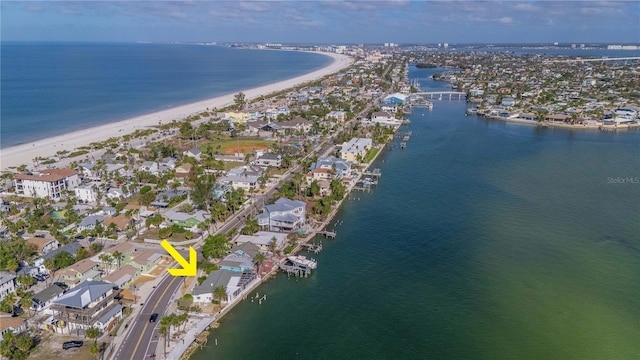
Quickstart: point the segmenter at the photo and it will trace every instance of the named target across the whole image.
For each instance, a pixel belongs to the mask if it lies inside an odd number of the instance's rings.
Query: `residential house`
[[[277,124],[281,126],[280,127],[285,130],[285,132],[289,131],[292,133],[296,132],[307,133],[311,130],[312,122],[305,119],[301,117],[297,117],[288,121],[284,121]]]
[[[249,254],[244,252],[241,250],[237,250],[237,252],[232,253],[228,255],[223,258],[219,265],[222,270],[226,270],[234,272],[251,272],[253,269],[253,258]]]
[[[234,242],[238,246],[249,243],[255,244],[261,252],[266,253],[275,250],[281,250],[285,247],[287,240],[288,235],[283,233],[272,232],[264,231],[259,231],[253,235],[241,235],[236,238]],[[246,252],[252,254],[248,251],[245,251]],[[239,249],[244,251],[242,248]],[[272,248],[275,246],[275,249]],[[275,238],[275,242],[273,241]]]
[[[515,99],[511,97],[506,97],[502,99],[501,104],[503,106],[507,107],[511,107],[515,105],[516,103]]]
[[[59,241],[54,238],[38,237],[34,237],[26,240],[28,244],[31,244],[37,248],[38,254],[43,255],[51,251],[58,249],[59,245]]]
[[[233,123],[238,124],[246,124],[246,123],[249,119],[249,113],[243,112],[225,112],[224,114],[224,118],[227,119],[231,120]]]
[[[62,191],[67,190],[72,190],[79,186],[81,182],[76,171],[69,169],[47,169],[38,173],[30,174],[18,174],[14,175],[14,185],[16,190],[16,194],[34,197],[55,199],[59,199],[62,195]]]
[[[281,167],[282,163],[282,156],[278,154],[264,154],[258,158],[255,162],[256,165],[268,167],[273,167],[277,168]]]
[[[54,311],[54,320],[64,323],[64,327],[58,327],[59,331],[70,334],[81,335],[90,327],[96,327],[102,332],[109,331],[113,324],[122,318],[122,311],[123,307],[117,302],[116,297],[120,291],[113,284],[99,281],[84,281],[54,301],[50,308]]]
[[[371,117],[371,121],[375,123],[388,124],[394,124],[398,123],[398,122],[393,115],[386,111],[381,111],[383,112],[374,112]]]
[[[178,198],[187,194],[186,190],[165,190],[158,193],[156,197],[156,200],[150,203],[152,206],[165,208],[168,207],[172,200]]]
[[[191,175],[192,164],[188,163],[185,163],[175,168],[175,174],[176,178],[182,179],[187,177]]]
[[[60,270],[57,275],[59,280],[67,284],[71,287],[73,287],[86,280],[100,279],[101,273],[99,269],[99,264],[88,258],[86,258]]]
[[[26,323],[24,319],[19,317],[13,317],[13,315],[9,313],[0,313],[0,341],[2,341],[4,335],[9,331],[14,332],[12,333],[16,334],[20,333],[26,330]]]
[[[164,215],[167,220],[172,224],[176,224],[182,227],[189,228],[193,228],[204,221],[211,216],[204,211],[200,210],[196,211],[192,214],[181,212],[177,212],[172,210],[168,210]]]
[[[385,97],[383,100],[384,103],[399,104],[404,104],[406,101],[408,96],[404,94],[399,93],[395,93]]]
[[[141,274],[146,274],[157,265],[160,261],[170,259],[166,253],[159,253],[153,249],[147,249],[149,250],[134,251],[132,254],[132,260],[130,263],[132,266],[139,270]]]
[[[202,150],[200,150],[200,148],[196,146],[195,146],[190,149],[183,152],[182,155],[187,156],[194,158],[199,161],[202,160]]]
[[[85,184],[79,186],[74,189],[75,195],[77,200],[86,203],[93,203],[97,202],[97,192],[93,184]]]
[[[8,272],[0,272],[0,300],[2,300],[8,293],[12,293],[15,292],[15,275],[13,275]]]
[[[104,228],[108,228],[113,223],[117,232],[121,232],[125,231],[130,224],[132,224],[132,219],[127,218],[124,214],[118,214],[120,215],[110,217],[105,219],[103,222],[103,226]]]
[[[145,161],[140,165],[139,170],[151,173],[152,174],[158,174],[159,172],[159,166],[157,162],[151,161]]]
[[[214,300],[213,295],[214,290],[219,286],[223,286],[226,290],[227,298],[222,300],[225,302],[232,301],[257,278],[255,272],[247,273],[241,273],[223,270],[215,270],[210,273],[204,281],[193,289],[192,293],[195,303],[210,303]]]
[[[333,178],[348,178],[352,177],[352,172],[351,163],[343,159],[330,156],[327,157],[320,157],[316,162],[311,164],[310,170],[312,171],[320,169],[328,169],[332,171]],[[323,178],[325,176],[320,176]]]
[[[372,140],[367,138],[353,138],[347,142],[342,144],[341,151],[341,158],[352,163],[358,161],[362,161],[365,157],[367,153],[372,147]]]
[[[126,198],[132,195],[125,187],[112,187],[107,191],[106,196],[108,199],[116,199],[118,200]]]
[[[346,118],[346,113],[343,111],[330,111],[326,116],[327,119],[333,119],[337,122],[344,122]]]
[[[250,259],[254,260],[256,255],[261,252],[261,248],[257,245],[252,242],[246,241],[248,242],[236,243],[231,249],[229,253],[242,255],[246,254]]]
[[[101,223],[104,221],[105,217],[102,215],[89,215],[84,218],[81,221],[76,228],[80,231],[87,230],[91,230],[95,229],[96,223]]]
[[[292,200],[285,198],[280,198],[273,204],[265,205],[262,213],[257,216],[258,225],[267,227],[271,231],[293,231],[301,228],[304,226],[306,219],[306,203],[302,201]]]
[[[235,189],[241,188],[247,191],[254,189],[259,185],[258,179],[263,175],[263,169],[257,166],[242,166],[230,170],[227,175],[220,179],[219,182],[220,184],[229,186]]]
[[[50,310],[49,307],[53,302],[63,294],[65,290],[59,286],[51,283],[51,285],[39,292],[33,295],[33,304],[32,309],[39,312],[41,311],[45,313],[53,315],[53,311]]]
[[[121,289],[128,288],[141,274],[140,269],[128,264],[122,266],[101,279],[105,282],[111,283],[117,286]]]

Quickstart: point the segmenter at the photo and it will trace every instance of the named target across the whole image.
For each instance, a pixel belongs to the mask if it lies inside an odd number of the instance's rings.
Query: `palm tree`
[[[21,299],[21,305],[22,309],[26,309],[31,316],[31,308],[33,305],[33,297],[34,293],[30,291],[24,294]]]
[[[95,342],[92,344],[91,345],[89,350],[91,354],[96,356],[96,358],[99,358],[100,350],[100,346]]]
[[[119,269],[120,268],[122,257],[123,254],[119,251],[118,250],[114,251],[112,255],[114,259],[118,260],[117,261],[117,265]]]
[[[259,277],[261,273],[261,268],[263,263],[265,260],[265,255],[261,253],[258,253],[254,258],[254,262],[258,267],[258,273]]]
[[[104,253],[99,256],[99,258],[102,262],[103,260],[103,266],[106,272],[108,273],[111,262],[113,259],[111,255],[112,254]]]
[[[216,287],[213,292],[213,297],[217,299],[218,299],[221,309],[222,307],[222,302],[227,299],[227,294],[226,289],[224,286],[220,285],[221,286]]]

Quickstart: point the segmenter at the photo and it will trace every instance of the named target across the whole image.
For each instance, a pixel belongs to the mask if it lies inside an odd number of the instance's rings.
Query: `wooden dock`
[[[308,251],[317,254],[323,249],[322,243],[317,244],[313,243],[301,243],[300,245]]]
[[[328,238],[335,238],[337,234],[335,231],[330,231],[326,230],[324,231],[319,232],[316,234],[322,235]]]
[[[299,277],[307,277],[311,274],[312,270],[317,268],[317,264],[315,260],[311,259],[307,259],[305,256],[289,255],[279,264],[279,268],[287,273],[289,276],[292,275]]]

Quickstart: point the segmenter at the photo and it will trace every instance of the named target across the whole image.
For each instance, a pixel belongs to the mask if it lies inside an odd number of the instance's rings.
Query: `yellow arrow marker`
[[[178,269],[173,268],[167,270],[171,275],[176,276],[197,276],[197,255],[195,250],[193,247],[189,247],[189,261],[185,260],[181,254],[165,239],[161,242],[161,246],[184,268]]]

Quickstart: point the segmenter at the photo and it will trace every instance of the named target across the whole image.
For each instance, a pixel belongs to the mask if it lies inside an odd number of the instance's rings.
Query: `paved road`
[[[127,336],[123,341],[113,359],[116,360],[135,360],[150,359],[155,352],[158,341],[164,341],[158,333],[159,321],[166,312],[171,298],[183,281],[183,277],[166,276],[153,291],[150,296],[146,299],[144,305],[131,325]],[[151,313],[159,313],[158,322],[149,322]]]

